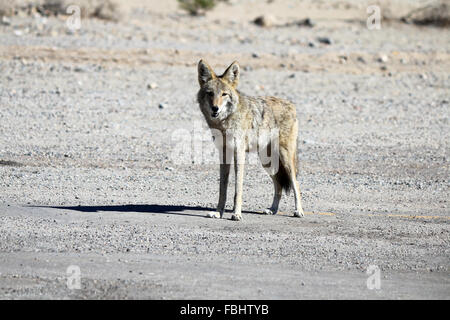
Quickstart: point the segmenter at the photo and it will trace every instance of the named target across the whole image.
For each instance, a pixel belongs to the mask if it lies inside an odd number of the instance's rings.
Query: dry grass
[[[414,10],[402,18],[402,22],[411,23],[418,25],[431,25],[439,27],[450,27],[450,4],[446,1],[437,1],[437,2]]]
[[[83,17],[93,17],[106,20],[117,21],[122,20],[126,13],[116,0],[33,0],[0,0],[0,16],[12,16],[18,14],[18,12],[23,12],[30,15],[36,12],[46,16],[66,15],[67,6],[74,5],[79,6],[81,15]]]

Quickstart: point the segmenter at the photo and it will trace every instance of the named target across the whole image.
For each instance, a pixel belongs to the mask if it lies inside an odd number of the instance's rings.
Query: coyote
[[[301,196],[298,182],[296,176],[298,171],[297,156],[297,146],[298,124],[295,107],[291,102],[274,97],[248,97],[236,89],[240,74],[240,68],[236,60],[219,77],[205,61],[200,60],[198,64],[198,79],[200,87],[197,98],[201,110],[211,131],[216,133],[213,138],[220,155],[220,191],[217,211],[208,214],[209,217],[218,218],[223,218],[226,200],[228,180],[231,164],[229,160],[232,154],[234,159],[235,177],[235,186],[234,207],[231,220],[242,220],[242,199],[245,153],[256,146],[260,151],[259,158],[263,163],[261,155],[269,154],[272,159],[277,159],[270,164],[261,163],[271,177],[274,185],[274,195],[271,207],[264,210],[264,214],[274,214],[278,212],[279,203],[283,190],[288,191],[293,188],[295,199],[295,209],[294,216],[301,218],[304,214],[301,203]],[[272,133],[276,132],[275,138]],[[266,133],[270,131],[270,136]]]

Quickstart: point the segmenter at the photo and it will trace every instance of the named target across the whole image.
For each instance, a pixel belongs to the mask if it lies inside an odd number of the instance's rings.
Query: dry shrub
[[[74,5],[79,6],[81,15],[83,17],[93,17],[106,20],[117,21],[121,20],[127,15],[123,7],[119,5],[118,0],[34,0],[0,0],[0,16],[4,15],[9,16],[17,14],[18,10],[30,14],[33,12],[38,12],[43,15],[47,16],[56,15],[66,15],[67,6]]]
[[[180,8],[181,8],[186,11],[193,16],[202,15],[208,10],[210,10],[215,7],[216,4],[216,0],[178,0]]]
[[[412,23],[418,25],[431,25],[441,27],[450,27],[450,4],[446,1],[437,1],[437,2],[414,10],[401,19],[407,23]]]

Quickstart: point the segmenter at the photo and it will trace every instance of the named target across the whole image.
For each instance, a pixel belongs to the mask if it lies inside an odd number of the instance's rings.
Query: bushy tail
[[[277,171],[275,177],[277,181],[285,192],[288,194],[293,187],[291,182],[291,178],[290,178],[292,170],[294,171],[294,176],[296,177],[298,173],[298,158],[297,154],[298,152],[297,147],[296,145],[295,152],[293,161],[293,165],[292,167],[291,162],[287,158],[280,156],[278,173]]]
[[[289,193],[292,187],[289,173],[289,169],[285,167],[281,160],[279,163],[279,167],[278,171],[275,176],[276,179],[278,183],[281,187],[286,193]]]

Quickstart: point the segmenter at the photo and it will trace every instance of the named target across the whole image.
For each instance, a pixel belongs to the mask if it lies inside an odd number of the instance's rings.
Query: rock
[[[158,109],[163,109],[167,108],[167,104],[163,103],[160,103],[158,107],[160,108]]]
[[[348,57],[344,55],[342,55],[338,57],[339,62],[340,64],[344,64],[347,63]]]
[[[319,42],[327,45],[331,45],[332,43],[331,39],[327,37],[318,37],[317,40]]]
[[[259,16],[253,20],[254,21],[252,22],[261,27],[272,27],[275,23],[275,18],[271,15],[261,15],[263,16]]]
[[[255,53],[252,53],[252,57],[255,58],[260,58],[259,54]]]
[[[388,62],[389,59],[388,56],[383,54],[382,56],[381,54],[377,60],[379,62],[384,63]]]
[[[8,26],[11,25],[11,19],[5,16],[4,15],[1,19],[1,24],[4,25]]]
[[[296,25],[299,26],[314,27],[314,23],[309,19],[311,18],[305,18],[307,19],[300,20],[296,22]]]
[[[159,86],[154,82],[151,83],[147,85],[147,89],[155,89]]]
[[[360,55],[357,59],[357,61],[362,63],[366,63],[365,59],[361,56]]]

